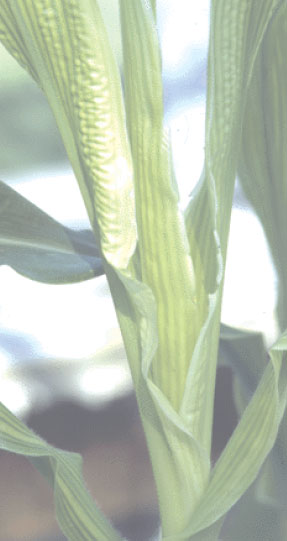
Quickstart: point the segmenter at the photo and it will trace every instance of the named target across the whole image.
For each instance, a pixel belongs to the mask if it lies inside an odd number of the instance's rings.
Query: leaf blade
[[[104,273],[101,257],[96,245],[92,232],[86,231],[72,231],[59,223],[7,185],[0,181],[0,265],[8,265],[24,276],[44,283],[55,284],[71,283],[91,279]]]
[[[159,490],[163,530],[176,532],[181,529],[192,512],[187,502],[191,500],[195,505],[208,476],[210,463],[208,455],[179,413],[185,380],[196,335],[201,325],[195,316],[197,307],[193,268],[186,236],[183,217],[179,209],[177,188],[173,173],[168,137],[163,128],[163,115],[161,61],[153,11],[154,3],[128,0],[120,2],[124,61],[125,97],[129,133],[134,164],[138,234],[138,247],[140,255],[140,274],[143,284],[150,289],[154,302],[155,322],[150,315],[152,310],[141,315],[157,335],[153,342],[158,348],[148,355],[144,353],[146,337],[142,335],[142,355],[140,360],[143,381],[136,388]],[[174,494],[171,514],[170,493]]]
[[[77,541],[81,539],[85,541],[92,541],[99,538],[105,541],[120,541],[121,537],[109,523],[93,501],[84,484],[82,473],[82,459],[78,454],[65,451],[52,447],[30,430],[0,403],[0,449],[28,456],[36,459],[34,463],[41,473],[48,477],[54,488],[54,493],[57,518],[61,528],[70,541]]]
[[[280,423],[286,408],[287,394],[287,332],[286,330],[270,350],[271,359],[264,371],[263,375],[255,392],[244,412],[233,434],[212,471],[210,480],[202,502],[194,513],[192,527],[187,531],[191,534],[202,530],[214,523],[228,511],[242,495],[256,478],[263,463],[275,443]]]
[[[137,238],[133,186],[133,176],[131,156],[126,131],[120,77],[97,2],[90,0],[37,0],[33,2],[16,1],[12,4],[6,0],[1,0],[0,36],[3,43],[17,59],[25,57],[24,66],[36,74],[35,78],[44,91],[54,114],[70,160],[79,184],[91,223],[104,256],[116,266],[125,268],[134,252]]]
[[[245,193],[251,203],[263,226],[269,245],[279,278],[279,289],[277,310],[281,331],[287,326],[286,298],[287,282],[286,270],[287,224],[286,218],[287,188],[286,182],[287,164],[285,149],[287,141],[287,120],[286,113],[287,105],[285,88],[287,79],[287,72],[285,58],[283,52],[287,37],[287,15],[286,4],[284,3],[275,15],[268,31],[255,66],[255,70],[249,89],[245,113],[239,167],[239,178]]]

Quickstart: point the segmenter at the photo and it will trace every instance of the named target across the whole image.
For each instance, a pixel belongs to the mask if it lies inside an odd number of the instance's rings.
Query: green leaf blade
[[[287,71],[284,52],[287,35],[287,11],[285,1],[275,14],[271,23],[255,66],[254,74],[251,80],[246,104],[239,167],[239,177],[245,193],[262,223],[279,277],[279,286],[277,311],[281,329],[285,328],[287,324],[286,298],[287,282],[286,268],[287,238],[286,232],[287,228],[286,212],[287,198],[287,160],[286,156],[287,132],[287,100],[285,91],[287,79]]]
[[[82,460],[80,455],[60,450],[51,446],[31,431],[8,410],[0,403],[0,449],[28,456],[38,469],[42,473],[48,478],[54,488],[54,493],[57,519],[63,532],[70,541],[93,541],[97,540],[108,541],[122,541],[121,537],[109,523],[93,501],[85,486],[82,475]]]
[[[200,328],[200,318],[196,317],[198,307],[194,272],[185,230],[184,220],[179,208],[178,194],[173,168],[168,136],[163,127],[163,113],[161,59],[154,16],[154,3],[128,0],[120,2],[124,63],[125,97],[128,127],[134,164],[134,177],[136,196],[140,274],[143,284],[152,294],[154,303],[153,316],[150,308],[143,313],[143,306],[149,304],[142,288],[141,308],[137,307],[143,321],[154,337],[152,347],[147,355],[147,333],[141,333],[141,369],[143,381],[136,382],[136,390],[153,463],[155,476],[158,484],[163,532],[170,531],[179,532],[190,518],[192,511],[190,500],[195,505],[208,478],[210,463],[208,455],[180,413],[181,404],[185,388],[185,381],[196,337]],[[170,494],[172,494],[173,508],[171,513],[170,504]],[[140,290],[139,284],[134,284],[134,288]],[[136,302],[134,289],[132,299]],[[136,361],[132,357],[131,366]]]
[[[271,359],[267,366],[254,394],[244,412],[233,434],[212,471],[209,483],[201,503],[193,515],[192,525],[188,532],[195,533],[205,529],[224,516],[227,512],[245,492],[256,478],[258,473],[275,442],[280,424],[286,407],[287,395],[287,330],[270,350]]]
[[[202,412],[194,426],[195,434],[203,434],[206,445],[210,450],[210,440],[217,356],[221,304],[225,263],[235,179],[239,150],[238,142],[241,136],[241,127],[247,89],[247,83],[268,24],[281,1],[271,0],[264,3],[264,7],[245,1],[234,0],[228,3],[223,0],[212,2],[208,68],[208,83],[206,121],[205,162],[201,178],[193,193],[185,214],[185,221],[197,282],[208,295],[206,312],[202,324],[202,332],[199,339],[187,382],[184,408],[188,417],[196,409]],[[199,376],[206,393],[193,391],[198,388]]]
[[[0,265],[8,265],[24,276],[37,281],[52,284],[59,284],[72,283],[89,279],[102,275],[104,271],[100,254],[91,231],[72,231],[59,223],[4,183],[0,181]]]
[[[136,227],[133,182],[133,171],[128,140],[126,132],[120,77],[97,2],[90,0],[39,0],[32,2],[17,1],[12,4],[5,0],[1,0],[0,34],[3,43],[16,58],[25,55],[25,64],[37,75],[37,79],[47,98],[54,114],[70,160],[79,184],[92,226],[101,245],[102,252],[108,261],[118,267],[126,268],[135,249],[137,236]],[[22,37],[20,44],[13,36],[18,34]]]
[[[198,354],[194,358],[193,371],[191,366],[190,377],[187,381],[186,416],[196,408],[200,409],[199,399],[205,402],[205,414],[194,428],[205,432],[207,442],[210,431],[206,420],[211,418],[206,413],[213,411],[213,398],[223,280],[235,178],[239,155],[242,120],[249,83],[255,62],[269,24],[281,2],[271,0],[261,5],[240,0],[229,2],[219,0],[212,3],[208,74],[208,87],[206,121],[205,165],[199,184],[191,195],[191,200],[185,214],[185,219],[191,252],[197,256],[193,261],[196,275],[202,277],[204,286],[209,294],[209,300],[205,339],[198,343]],[[276,370],[269,366],[267,374],[262,381],[262,388],[269,390],[270,414],[260,417],[265,392],[259,387],[248,413],[244,414],[237,431],[230,443],[221,469],[220,461],[211,472],[210,478],[202,496],[201,502],[193,514],[190,522],[191,526],[182,532],[181,539],[192,539],[197,532],[204,534],[205,530],[222,518],[227,511],[247,488],[248,482],[255,478],[261,465],[274,443],[279,425],[278,421],[280,409],[285,407],[285,399],[278,401],[278,386]],[[258,448],[250,458],[250,468],[245,478],[246,485],[243,490],[241,482],[242,471],[232,463],[232,453],[239,453],[241,442],[239,434],[243,437],[245,429],[248,434],[257,427],[253,419],[257,419],[262,431]],[[201,374],[202,388],[209,389],[206,393],[193,393],[193,388],[198,389],[199,374]],[[245,446],[245,455],[240,455],[243,464],[248,452]],[[249,445],[255,445],[250,436]],[[245,460],[246,472],[249,466]]]
[[[159,342],[158,351],[150,368],[153,380],[169,399],[177,410],[180,406],[186,373],[192,351],[194,330],[190,328],[188,344],[186,340],[188,321],[193,320],[196,312],[196,296],[193,269],[182,217],[178,207],[178,195],[173,170],[168,138],[163,129],[163,104],[160,54],[157,33],[150,3],[124,1],[120,2],[124,59],[125,90],[127,117],[132,153],[135,166],[135,179],[137,218],[142,279],[152,290],[157,302]],[[176,387],[173,375],[177,371]]]

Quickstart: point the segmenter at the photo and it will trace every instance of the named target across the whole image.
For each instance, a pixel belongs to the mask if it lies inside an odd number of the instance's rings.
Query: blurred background
[[[0,400],[49,442],[63,448],[81,452],[84,458],[84,474],[90,490],[102,508],[130,540],[139,541],[150,538],[157,526],[156,496],[147,452],[140,425],[124,350],[105,276],[78,284],[59,286],[45,285],[25,279],[3,265],[0,269],[1,288],[0,311]],[[89,227],[87,215],[54,120],[43,95],[30,78],[1,46],[0,51],[0,178],[63,224],[78,229]],[[182,210],[187,205],[189,195],[198,180],[203,166],[207,46],[209,26],[209,0],[194,2],[187,0],[158,0],[158,26],[162,49],[165,110],[165,121],[170,130],[175,168],[180,191]],[[276,279],[261,226],[246,201],[240,187],[236,184],[227,262],[222,321],[230,325],[262,331],[269,346],[275,339],[277,330],[274,318],[276,295]],[[36,470],[23,458],[2,452],[0,456],[0,541],[63,541],[53,515],[52,493]],[[218,455],[237,420],[231,404],[229,419],[223,418],[227,403],[231,400],[231,374],[222,369],[217,385],[216,404],[217,417],[222,422],[215,420],[214,458]],[[100,4],[119,65],[122,65],[117,0],[100,0]]]

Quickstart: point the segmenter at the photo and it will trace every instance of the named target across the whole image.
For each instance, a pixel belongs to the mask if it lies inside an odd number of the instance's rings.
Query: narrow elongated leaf
[[[82,461],[80,455],[64,451],[51,446],[31,431],[0,403],[0,449],[28,456],[43,475],[48,478],[54,489],[55,502],[57,519],[64,533],[70,541],[120,541],[121,537],[107,521],[94,502],[85,487],[82,475]]]
[[[278,308],[279,321],[282,331],[287,325],[287,212],[287,156],[286,152],[287,138],[287,96],[286,92],[287,76],[287,66],[284,52],[287,39],[287,7],[284,1],[273,19],[259,53],[247,98],[242,137],[242,143],[239,166],[239,176],[246,195],[252,204],[262,223],[277,270],[279,279]]]
[[[157,301],[158,319],[159,346],[151,368],[153,382],[162,390],[175,408],[179,409],[186,375],[194,343],[193,332],[196,336],[196,329],[190,329],[188,344],[186,338],[189,321],[195,319],[196,305],[196,284],[182,217],[178,207],[178,193],[173,174],[168,138],[163,129],[163,103],[160,53],[152,9],[148,2],[127,0],[120,2],[124,59],[125,96],[128,125],[134,166],[138,230],[142,280],[151,287]],[[177,370],[176,383],[172,374]]]
[[[278,288],[277,313],[279,325],[282,331],[287,326],[287,232],[287,215],[286,211],[287,199],[287,158],[286,154],[287,134],[287,97],[286,93],[287,69],[284,52],[287,38],[287,14],[286,3],[283,2],[270,25],[256,62],[247,99],[243,128],[239,168],[239,177],[245,193],[262,223],[278,275]],[[287,472],[286,456],[287,442],[287,414],[285,413],[274,448],[260,477],[256,495],[259,500],[281,507],[286,500]]]
[[[163,104],[160,51],[151,2],[125,0],[120,2],[124,63],[125,99],[128,125],[134,168],[141,279],[151,290],[156,304],[156,321],[151,321],[151,310],[146,311],[145,318],[153,328],[153,334],[158,333],[158,345],[155,355],[141,355],[141,368],[145,383],[141,382],[142,387],[136,387],[154,466],[154,472],[158,483],[163,529],[163,535],[168,531],[178,532],[188,520],[208,478],[210,464],[207,452],[194,437],[186,421],[179,413],[185,388],[185,382],[194,346],[202,321],[200,314],[196,317],[199,305],[203,313],[205,309],[205,296],[201,295],[201,304],[197,302],[197,287],[183,219],[179,206],[177,186],[174,177],[168,137],[163,128]],[[148,401],[151,418],[147,418],[146,409],[141,404]],[[130,362],[132,367],[137,360],[132,356]],[[147,304],[142,293],[141,304]],[[170,505],[170,494],[175,496]],[[147,348],[143,342],[142,351]]]
[[[285,513],[287,502],[287,432],[286,411],[280,426],[275,444],[264,465],[255,484],[242,498],[228,522],[227,539],[245,539],[248,531],[256,539],[270,540],[270,531],[274,532],[273,539],[281,539],[283,534],[276,534],[285,522]],[[239,413],[243,412],[251,395],[257,385],[266,364],[266,354],[262,334],[238,330],[222,325],[221,329],[219,353],[219,362],[223,361],[232,368],[234,377],[233,388],[235,404]],[[260,521],[260,529],[257,528]],[[244,523],[244,531],[241,527]]]
[[[191,251],[197,255],[194,262],[195,273],[203,276],[205,289],[209,294],[209,308],[206,323],[202,328],[201,345],[194,356],[190,380],[189,397],[185,404],[186,413],[200,407],[200,400],[205,401],[205,419],[210,419],[206,412],[213,410],[214,366],[216,362],[223,278],[236,169],[238,160],[242,121],[247,92],[257,55],[263,41],[266,30],[275,12],[281,5],[281,1],[268,1],[263,4],[251,3],[246,0],[233,0],[229,2],[219,0],[212,3],[208,71],[208,87],[206,121],[205,166],[200,182],[193,193],[185,216]],[[199,530],[204,534],[205,529],[222,517],[243,493],[256,476],[275,440],[279,424],[278,419],[285,405],[284,390],[282,401],[278,399],[278,369],[272,364],[267,367],[265,375],[219,462],[212,471],[201,501],[190,522],[191,527],[186,529],[179,538],[188,539]],[[269,416],[261,416],[265,393],[269,398],[268,403],[274,404]],[[206,421],[202,420],[195,428],[208,432]],[[209,391],[200,393],[199,380]],[[193,400],[193,388],[198,389],[195,395]],[[254,430],[261,430],[260,434]],[[195,243],[198,248],[194,250]]]
[[[236,0],[228,4],[223,1],[214,3],[211,32],[205,171],[185,215],[190,251],[186,247],[186,235],[178,209],[177,195],[172,175],[169,155],[162,131],[162,93],[160,73],[160,60],[155,29],[149,2],[122,0],[120,4],[123,35],[125,90],[127,117],[135,170],[136,203],[142,280],[151,288],[156,301],[159,344],[155,357],[149,357],[146,364],[142,363],[147,388],[153,400],[158,417],[156,422],[149,405],[149,419],[143,417],[158,486],[164,532],[174,532],[171,538],[186,539],[197,531],[197,508],[209,509],[204,503],[209,490],[208,477],[214,388],[223,275],[241,128],[246,92],[256,57],[267,27],[280,1],[270,0],[262,6]],[[259,455],[250,460],[252,473],[256,475],[270,447],[268,433],[276,412],[266,429]],[[241,431],[253,422],[252,416],[260,406],[261,393],[259,388],[252,413],[242,421]],[[171,450],[170,461],[155,427],[159,423]],[[228,509],[228,505],[215,519],[200,525],[201,531],[221,518]],[[270,375],[267,386],[276,403],[276,386]],[[242,488],[238,474],[236,490],[239,498]],[[194,524],[194,529],[184,529],[182,524]],[[242,445],[239,439],[233,438],[234,447]],[[229,494],[229,485],[225,478],[225,491]],[[171,504],[170,494],[177,494]],[[230,507],[235,502],[230,496]],[[274,423],[275,434],[279,424]],[[190,497],[190,509],[186,504]],[[186,468],[183,476],[182,463]]]
[[[219,363],[231,367],[233,375],[233,398],[239,415],[241,415],[246,407],[250,398],[257,386],[267,361],[267,356],[262,334],[258,332],[245,331],[221,325],[219,352]],[[280,539],[280,529],[279,510],[266,502],[262,503],[262,498],[257,497],[260,486],[265,483],[267,468],[270,472],[270,465],[277,442],[273,448],[260,472],[255,484],[252,485],[237,503],[224,524],[224,536],[221,532],[222,539],[240,541],[249,537],[260,540],[267,541],[271,538]],[[278,488],[278,478],[276,478],[277,490]],[[269,486],[268,494],[270,498],[270,486]],[[281,431],[282,423],[279,432]]]
[[[8,265],[21,274],[31,279],[47,283],[61,284],[75,282],[93,278],[104,273],[102,262],[93,233],[89,231],[72,231],[59,223],[4,183],[0,181],[0,265]]]
[[[210,450],[210,441],[213,405],[215,374],[219,333],[219,323],[225,262],[236,170],[238,157],[242,118],[247,87],[256,57],[269,22],[280,1],[272,0],[259,4],[243,0],[233,0],[229,2],[221,0],[212,3],[208,67],[205,155],[204,169],[200,180],[192,195],[185,213],[185,220],[196,277],[203,282],[203,287],[208,297],[208,309],[194,353],[187,382],[185,400],[182,406],[186,416],[193,417],[193,433],[204,439],[206,447]],[[201,415],[195,418],[193,411],[200,411]]]
[[[287,393],[287,330],[270,350],[271,360],[266,368],[254,395],[245,410],[239,423],[212,472],[208,486],[201,504],[193,515],[192,526],[185,532],[186,536],[204,529],[215,522],[229,510],[232,505],[240,498],[255,479],[265,459],[275,443],[279,426],[286,407]]]
[[[98,4],[95,0],[17,0],[11,4],[10,0],[0,0],[0,39],[13,56],[29,71],[45,93],[54,114],[84,199],[90,220],[101,246],[102,253],[110,262],[116,266],[125,268],[135,249],[136,241],[136,224],[133,191],[132,164],[126,132],[120,78]]]

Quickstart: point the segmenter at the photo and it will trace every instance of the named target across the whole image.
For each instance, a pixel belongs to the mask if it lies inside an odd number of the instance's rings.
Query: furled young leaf
[[[173,173],[168,137],[163,128],[163,101],[160,53],[152,9],[148,2],[125,0],[120,2],[124,59],[125,99],[128,124],[134,167],[141,275],[143,282],[150,286],[157,302],[158,320],[159,346],[151,368],[153,382],[161,389],[175,408],[179,408],[195,337],[200,327],[199,322],[195,329],[190,329],[190,320],[195,320],[196,306],[196,286],[191,257],[184,228],[183,218],[178,205],[178,192]],[[176,369],[178,378],[172,377]],[[189,341],[185,339],[189,332]]]
[[[95,0],[14,0],[0,0],[0,40],[13,55],[31,73],[46,95],[55,117],[83,196],[91,223],[97,235],[104,257],[117,267],[125,268],[135,249],[136,241],[136,226],[133,190],[133,179],[132,164],[126,131],[120,78],[98,5]]]
[[[0,449],[26,455],[35,465],[41,473],[46,476],[53,485],[57,518],[62,530],[70,541],[120,541],[121,537],[107,521],[94,502],[85,487],[82,475],[82,461],[80,455],[64,451],[51,446],[31,431],[0,403]]]
[[[8,265],[21,274],[31,279],[47,283],[61,284],[75,282],[93,278],[104,273],[102,262],[92,231],[74,231],[66,228],[19,194],[14,190],[0,181],[0,265]]]
[[[257,59],[247,99],[243,126],[242,143],[239,166],[239,176],[246,195],[252,204],[262,223],[277,270],[279,279],[278,308],[279,322],[282,330],[287,327],[287,202],[287,156],[286,152],[287,138],[287,95],[286,91],[287,77],[287,66],[284,52],[287,40],[287,7],[286,2],[282,2],[270,25]]]
[[[163,534],[179,531],[187,520],[206,483],[210,467],[209,457],[201,443],[194,438],[185,419],[179,414],[185,387],[185,382],[195,342],[201,326],[201,316],[196,317],[199,306],[196,295],[196,285],[191,256],[185,230],[183,216],[179,208],[177,187],[174,178],[168,138],[163,128],[163,103],[160,53],[152,6],[148,1],[120,1],[124,63],[125,99],[129,134],[134,165],[134,177],[136,197],[140,275],[141,280],[152,292],[156,308],[145,312],[145,326],[153,326],[153,334],[158,333],[158,345],[156,353],[146,355],[147,344],[141,343],[140,363],[144,380],[136,388],[154,466],[154,471],[159,489]],[[142,287],[141,306],[147,305]],[[202,295],[200,309],[205,310],[205,297]],[[130,362],[132,368],[137,359],[132,354]],[[135,284],[132,299],[140,287]],[[170,500],[170,494],[174,495],[172,506]],[[147,417],[146,403],[149,413]]]

